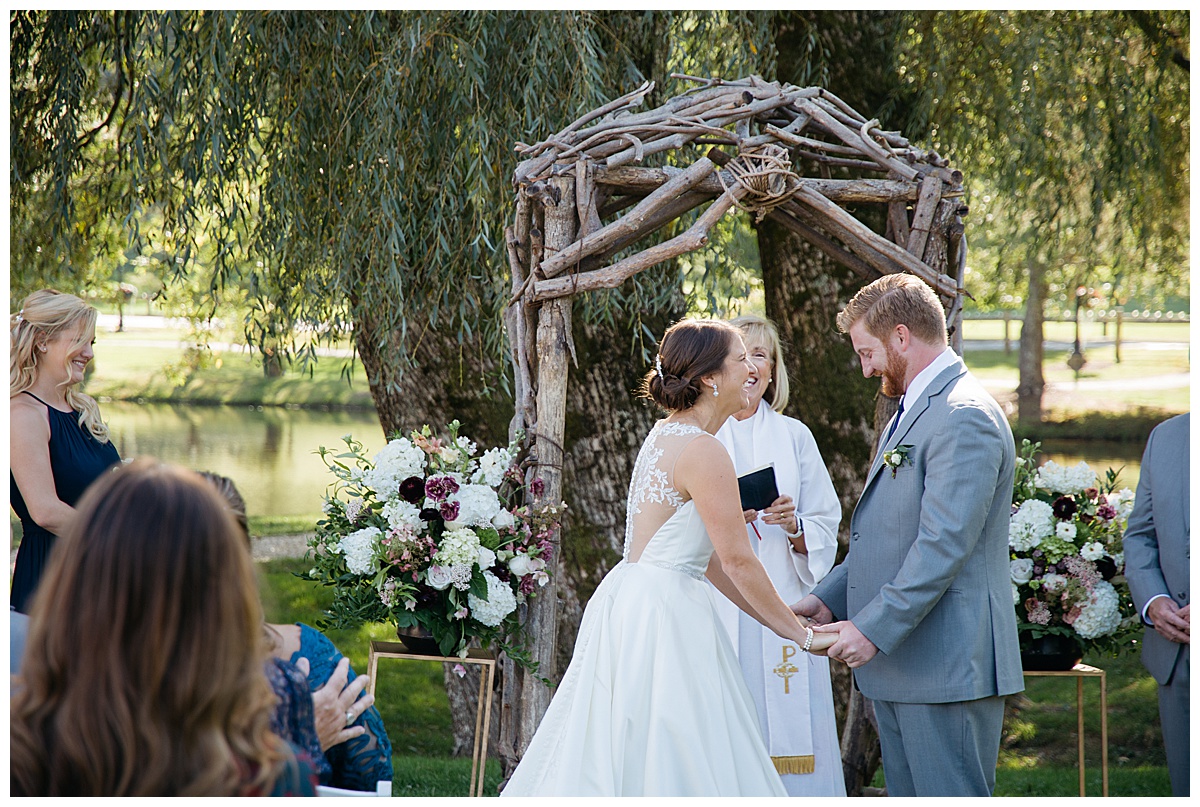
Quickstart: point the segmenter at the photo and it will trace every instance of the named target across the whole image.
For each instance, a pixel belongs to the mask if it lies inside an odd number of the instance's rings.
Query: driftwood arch
[[[614,287],[651,266],[704,246],[712,226],[735,206],[781,223],[862,277],[864,284],[887,273],[908,272],[930,284],[944,304],[954,349],[961,353],[962,282],[966,251],[962,220],[962,175],[937,154],[913,146],[898,132],[884,130],[822,87],[803,88],[750,76],[736,81],[675,75],[697,86],[654,109],[634,113],[654,87],[651,82],[584,115],[559,132],[534,145],[516,144],[522,160],[514,172],[515,216],[505,235],[514,291],[505,314],[515,375],[515,411],[510,430],[526,429],[532,437],[537,474],[546,481],[541,501],[556,502],[561,499],[568,360],[573,353],[571,297],[579,292]],[[499,749],[507,774],[523,752],[550,700],[550,690],[511,663],[505,663]],[[553,582],[526,608],[533,658],[549,667],[556,653],[556,592]],[[684,233],[615,261],[611,258],[682,215],[704,204],[709,205]],[[642,166],[646,157],[690,146],[710,148],[684,168]],[[886,232],[879,235],[842,208],[844,204],[879,204],[887,207]],[[833,179],[833,168],[846,169],[860,178]],[[815,165],[817,177],[802,176],[800,165]]]

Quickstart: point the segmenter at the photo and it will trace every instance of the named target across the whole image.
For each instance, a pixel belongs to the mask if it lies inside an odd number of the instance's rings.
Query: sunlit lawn
[[[384,661],[380,666],[376,698],[395,751],[396,795],[465,796],[471,760],[450,758],[451,738],[450,714],[439,663]],[[1028,677],[1024,695],[1011,701],[998,770],[996,795],[1077,796],[1075,679]],[[1084,662],[1107,671],[1109,721],[1110,794],[1115,796],[1170,795],[1161,742],[1155,685],[1134,653],[1115,658],[1087,657]],[[277,622],[303,621],[313,625],[332,598],[329,590],[295,577],[293,572],[306,568],[302,559],[267,562],[259,565],[262,595],[268,619]],[[1095,678],[1084,681],[1085,763],[1088,795],[1100,795],[1099,685]],[[350,631],[329,631],[330,638],[351,660],[356,671],[366,671],[369,641],[395,638],[386,627],[374,626]],[[494,758],[488,768],[485,791],[492,796],[499,781],[499,768]]]

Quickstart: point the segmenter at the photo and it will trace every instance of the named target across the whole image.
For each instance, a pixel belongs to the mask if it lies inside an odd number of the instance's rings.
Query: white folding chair
[[[317,796],[322,797],[392,797],[392,781],[381,781],[377,782],[376,791],[361,791],[322,785],[317,785]]]

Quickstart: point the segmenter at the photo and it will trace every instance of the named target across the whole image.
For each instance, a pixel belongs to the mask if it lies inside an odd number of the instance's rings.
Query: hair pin
[[[655,361],[655,369],[660,378],[663,374],[661,362],[661,356],[658,354],[656,354]]]

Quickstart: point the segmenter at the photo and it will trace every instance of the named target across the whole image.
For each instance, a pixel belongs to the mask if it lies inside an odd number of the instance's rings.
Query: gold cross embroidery
[[[782,646],[782,661],[780,665],[776,666],[773,670],[775,674],[783,679],[784,685],[784,694],[790,694],[789,680],[791,676],[799,672],[799,669],[794,665],[790,663],[790,658],[797,652],[797,648],[793,645],[786,644]]]

